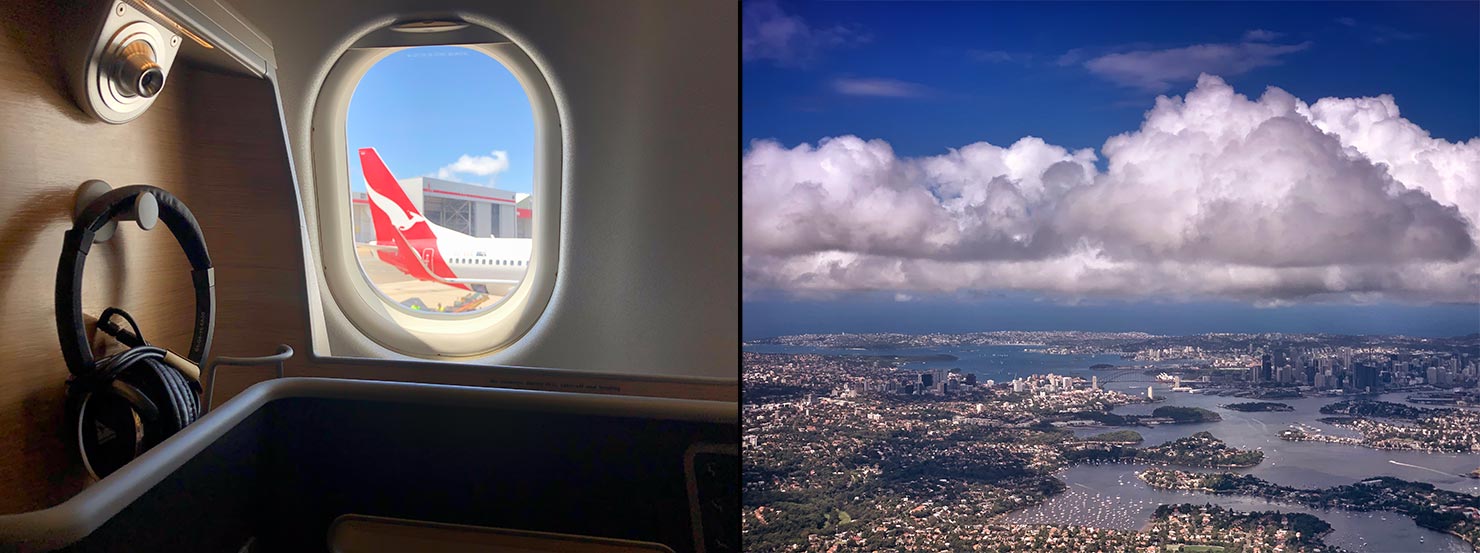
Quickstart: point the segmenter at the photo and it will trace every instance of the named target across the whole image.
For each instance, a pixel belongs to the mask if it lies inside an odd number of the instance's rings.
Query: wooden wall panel
[[[113,184],[151,183],[174,191],[186,180],[184,100],[189,78],[174,83],[145,116],[129,125],[115,126],[92,121],[71,101],[50,44],[58,13],[50,2],[27,0],[0,3],[0,163],[0,287],[0,415],[0,512],[15,512],[55,504],[82,488],[86,474],[66,446],[63,409],[65,369],[59,350],[53,310],[54,281],[63,232],[69,228],[75,190],[83,181],[97,177]],[[114,240],[93,249],[84,291],[85,311],[95,314],[108,304],[121,306],[137,316],[147,337],[171,347],[187,346],[191,306],[174,301],[191,287],[178,248],[166,233],[142,231],[136,228],[123,228]]]

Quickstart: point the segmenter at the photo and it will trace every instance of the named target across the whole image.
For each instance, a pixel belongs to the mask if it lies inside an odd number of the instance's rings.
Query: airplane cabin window
[[[409,47],[385,56],[367,70],[356,86],[345,119],[351,219],[355,257],[364,276],[396,308],[430,317],[481,312],[497,306],[520,285],[533,247],[530,221],[538,216],[534,193],[535,124],[529,95],[511,70],[489,55],[473,49],[455,46]],[[478,257],[498,257],[497,264]]]
[[[515,343],[541,318],[554,292],[559,261],[565,131],[549,77],[517,43],[489,29],[469,29],[461,36],[487,38],[451,46],[402,45],[408,34],[386,29],[372,33],[342,53],[321,86],[314,110],[313,161],[324,278],[328,295],[350,326],[328,326],[327,342],[367,339],[396,353],[440,360],[476,362]]]

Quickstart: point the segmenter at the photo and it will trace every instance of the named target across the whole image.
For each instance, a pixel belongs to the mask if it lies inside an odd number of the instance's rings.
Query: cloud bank
[[[462,155],[453,163],[440,168],[434,173],[436,178],[447,180],[457,179],[462,175],[470,175],[480,177],[489,177],[489,184],[492,185],[495,181],[498,174],[507,171],[509,164],[507,151],[496,150],[485,156],[476,156]]]
[[[822,52],[828,49],[865,43],[870,40],[869,35],[858,28],[849,26],[815,27],[807,23],[802,17],[785,12],[776,2],[760,0],[745,3],[742,24],[742,59],[746,62],[763,60],[785,67],[795,67],[807,65]]]
[[[1159,97],[1137,130],[1111,137],[1103,145],[1104,172],[1093,149],[1071,151],[1030,136],[1005,147],[978,142],[931,157],[900,157],[886,142],[843,135],[789,148],[767,139],[752,143],[743,160],[743,272],[747,293],[764,290],[812,293],[884,289],[901,293],[1024,290],[1060,297],[1234,298],[1267,304],[1312,299],[1480,302],[1480,168],[1480,138],[1456,144],[1435,138],[1400,115],[1393,98],[1324,98],[1310,105],[1273,86],[1254,101],[1237,93],[1220,78],[1203,75],[1185,97]]]

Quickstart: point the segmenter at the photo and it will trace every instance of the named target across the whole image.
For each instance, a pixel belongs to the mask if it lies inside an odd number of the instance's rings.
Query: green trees
[[[1214,412],[1206,409],[1195,407],[1163,406],[1153,410],[1152,416],[1158,418],[1169,418],[1178,423],[1215,422],[1221,420],[1221,416]]]

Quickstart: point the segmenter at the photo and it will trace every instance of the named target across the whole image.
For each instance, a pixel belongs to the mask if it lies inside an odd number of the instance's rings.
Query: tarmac
[[[491,307],[503,296],[492,294],[482,294],[453,287],[439,282],[418,280],[406,274],[399,269],[380,260],[375,254],[375,249],[367,246],[356,245],[356,253],[364,272],[378,289],[393,300],[405,304],[409,301],[417,300],[429,310],[435,311],[439,308],[450,309],[460,300],[466,298],[472,301],[482,300],[479,304],[479,309]]]

